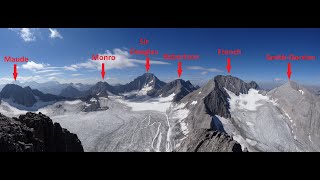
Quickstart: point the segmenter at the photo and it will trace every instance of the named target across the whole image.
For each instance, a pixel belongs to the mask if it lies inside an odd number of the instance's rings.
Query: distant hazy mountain
[[[26,106],[27,107],[31,107],[36,103],[39,101],[46,102],[53,101],[57,101],[63,99],[62,97],[50,94],[45,94],[38,90],[34,89],[32,89],[28,86],[23,88],[20,86],[13,84],[8,84],[2,89],[1,94],[2,99],[12,99],[14,103],[15,103]]]
[[[197,89],[197,88],[192,85],[190,81],[185,81],[181,79],[177,79],[173,81],[168,83],[158,90],[154,89],[153,90],[148,92],[148,95],[156,97],[159,96],[163,97],[167,97],[174,93],[175,95],[173,101],[178,101],[188,94]]]
[[[18,81],[16,82],[11,83],[14,84],[18,85],[22,87],[26,87],[28,86],[32,88],[33,89],[37,89],[43,92],[55,95],[59,95],[63,89],[68,88],[66,87],[71,86],[75,88],[80,91],[85,91],[91,88],[92,86],[93,85],[89,85],[80,83],[70,83],[60,84],[59,82],[55,81],[51,81],[43,83],[40,83],[33,81],[22,83]],[[1,85],[0,87],[1,89]]]
[[[69,85],[75,88],[80,91],[85,91],[90,89],[93,85],[88,84],[76,83],[70,83],[67,85]]]
[[[64,89],[63,89],[59,95],[63,97],[67,97],[72,98],[83,96],[81,95],[85,94],[72,86],[70,85],[68,86]]]

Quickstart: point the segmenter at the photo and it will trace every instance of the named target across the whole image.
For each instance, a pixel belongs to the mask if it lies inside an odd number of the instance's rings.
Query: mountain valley
[[[194,86],[190,82],[179,79],[166,83],[158,79],[154,74],[147,73],[124,85],[111,85],[106,82],[99,82],[89,88],[80,90],[70,85],[65,87],[59,95],[45,94],[38,90],[11,84],[6,85],[1,92],[1,99],[0,112],[8,117],[18,117],[30,111],[48,116],[53,122],[58,123],[64,128],[78,136],[85,151],[107,152],[112,151],[182,152],[188,152],[211,151],[218,152],[225,151],[229,152],[258,151],[320,151],[320,135],[317,130],[320,124],[320,102],[319,97],[296,83],[291,81],[269,91],[261,90],[258,84],[253,81],[247,83],[237,77],[217,75],[201,87]],[[46,103],[39,106],[34,106],[38,103]]]

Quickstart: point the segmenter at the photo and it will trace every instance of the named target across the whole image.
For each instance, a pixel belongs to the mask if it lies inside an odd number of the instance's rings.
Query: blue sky
[[[91,61],[92,54],[114,54],[120,57],[114,62],[105,61],[106,73],[106,81],[110,83],[126,83],[146,72],[144,64],[146,56],[140,55],[132,55],[128,53],[130,48],[141,49],[155,49],[159,51],[159,55],[150,57],[151,61],[151,67],[149,72],[153,73],[160,79],[167,82],[177,78],[177,61],[169,61],[163,60],[163,54],[200,54],[200,59],[196,61],[182,61],[183,72],[181,78],[186,80],[190,80],[195,84],[202,84],[218,74],[226,75],[226,56],[217,56],[217,48],[230,49],[242,49],[242,56],[230,56],[232,65],[231,74],[245,80],[253,80],[260,82],[286,81],[287,61],[266,61],[265,54],[281,54],[312,55],[318,58],[314,61],[299,61],[291,62],[293,73],[291,79],[303,84],[320,85],[320,64],[318,57],[320,46],[320,29],[274,29],[270,28],[260,29],[231,28],[227,29],[219,28],[212,29],[202,28],[195,29],[189,28],[165,28],[151,29],[147,28],[137,29],[91,28],[87,29],[81,28],[40,28],[34,29],[30,28],[10,29],[1,28],[0,33],[0,57],[2,57],[0,83],[7,83],[12,81],[13,63],[4,63],[4,56],[20,57],[24,56],[29,58],[29,63],[18,63],[18,81],[34,81],[43,82],[53,80],[61,82],[71,82],[94,83],[101,80],[100,68],[101,64]],[[150,41],[148,45],[144,46],[139,45],[139,38],[146,38]]]

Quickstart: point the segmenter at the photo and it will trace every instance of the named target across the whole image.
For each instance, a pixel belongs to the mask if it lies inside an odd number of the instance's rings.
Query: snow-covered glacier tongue
[[[171,104],[168,98],[161,98],[152,101],[136,102],[130,102],[123,100],[121,96],[109,96],[108,98],[100,97],[99,103],[110,108],[103,111],[85,112],[81,111],[81,107],[85,102],[80,101],[60,102],[39,110],[50,116],[55,122],[59,122],[64,127],[70,128],[71,131],[77,134],[83,145],[85,151],[110,152],[118,151],[122,152],[133,151],[145,152],[172,151],[174,146],[173,137],[171,134],[172,124],[172,117],[167,113],[165,108],[169,108]]]

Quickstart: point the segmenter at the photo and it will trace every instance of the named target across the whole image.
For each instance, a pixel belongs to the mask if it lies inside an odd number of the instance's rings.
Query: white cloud
[[[35,76],[19,76],[16,78],[20,80],[19,81],[23,82],[30,81],[37,81],[41,79],[42,79],[42,77],[37,75]]]
[[[45,68],[45,64],[38,63],[40,64],[33,62],[35,61],[28,61],[27,63],[22,65],[22,68],[25,69],[36,71],[34,70],[40,70]]]
[[[22,83],[30,81],[37,81],[42,80],[42,77],[37,75],[35,76],[22,76],[18,75],[17,80],[18,81]],[[0,84],[6,84],[14,82],[14,81],[13,77],[2,77],[4,78],[0,78]]]
[[[13,80],[12,76],[11,78],[7,77],[3,77],[1,78],[0,79],[0,84],[7,84],[12,82]]]
[[[51,73],[44,76],[55,76],[65,74],[60,72],[59,72],[57,73]]]
[[[64,66],[63,69],[73,71],[78,71],[76,70],[80,67],[77,65],[73,65],[69,66]]]
[[[21,39],[22,37],[25,42],[35,41],[36,39],[33,32],[30,32],[32,31],[28,28],[22,28],[20,33]]]
[[[59,32],[58,33],[57,29],[55,29],[49,28],[50,33],[49,37],[53,39],[58,38],[63,39],[63,38]]]
[[[9,28],[9,30],[16,32],[25,42],[29,42],[36,41],[36,38],[35,33],[37,29],[38,28]]]
[[[48,77],[48,80],[53,81],[54,80],[58,80],[58,78],[51,76],[53,77]]]
[[[160,61],[150,60],[150,64],[161,65],[166,65],[170,64],[170,63],[162,61]],[[145,60],[141,60],[131,59],[131,61],[142,64],[145,64],[147,62]]]
[[[202,73],[201,71],[201,75],[205,75],[209,73],[207,71],[203,71]]]
[[[121,69],[135,67],[139,64],[145,64],[146,60],[131,59],[130,56],[129,52],[124,50],[118,49],[114,49],[113,52],[106,50],[106,52],[102,54],[98,54],[101,56],[115,56],[117,60],[106,60],[104,61],[88,59],[87,62],[80,63],[71,65],[72,66],[67,66],[63,67],[67,70],[71,70],[74,71],[81,68],[92,69],[96,69],[100,70],[101,68],[101,64],[105,62],[105,68],[106,70],[113,69]],[[150,64],[157,65],[166,65],[171,64],[167,62],[150,60]]]
[[[44,70],[37,71],[34,73],[39,73],[37,74],[42,73],[55,72],[60,72],[60,70],[54,69],[48,69]]]
[[[68,66],[54,67],[49,64],[45,63],[37,63],[33,61],[30,61],[22,65],[22,69],[30,70],[36,75],[42,74],[40,81],[56,79],[54,80],[64,81],[64,79],[57,78],[56,76],[63,74],[63,71],[77,71],[80,69],[87,69],[87,71],[94,71],[101,70],[101,63],[105,63],[105,70],[116,69],[123,69],[127,68],[140,66],[144,66],[146,60],[131,59],[129,52],[124,50],[118,49],[114,49],[112,52],[108,50],[103,54],[98,55],[105,56],[112,56],[110,55],[116,56],[116,60],[105,60],[107,61],[92,60],[91,57],[84,62],[73,64]],[[167,65],[171,63],[162,61],[158,61],[150,60],[150,64],[155,65]],[[69,74],[73,77],[81,76],[83,72],[77,73]],[[108,80],[114,80],[114,83],[118,82],[112,78]],[[98,81],[100,80],[100,75],[99,78],[95,79]],[[34,79],[41,76],[33,77]],[[87,79],[86,80],[87,82],[91,82]],[[70,80],[69,78],[65,80]],[[75,80],[77,79],[72,79]]]
[[[284,81],[284,80],[280,78],[276,78],[273,80],[279,82],[280,81]]]
[[[206,68],[199,66],[187,66],[187,69],[192,70],[201,70],[211,72],[217,72],[215,73],[219,72],[223,72],[224,71],[214,68]]]
[[[72,74],[70,75],[75,77],[76,76],[81,76],[83,74]]]

